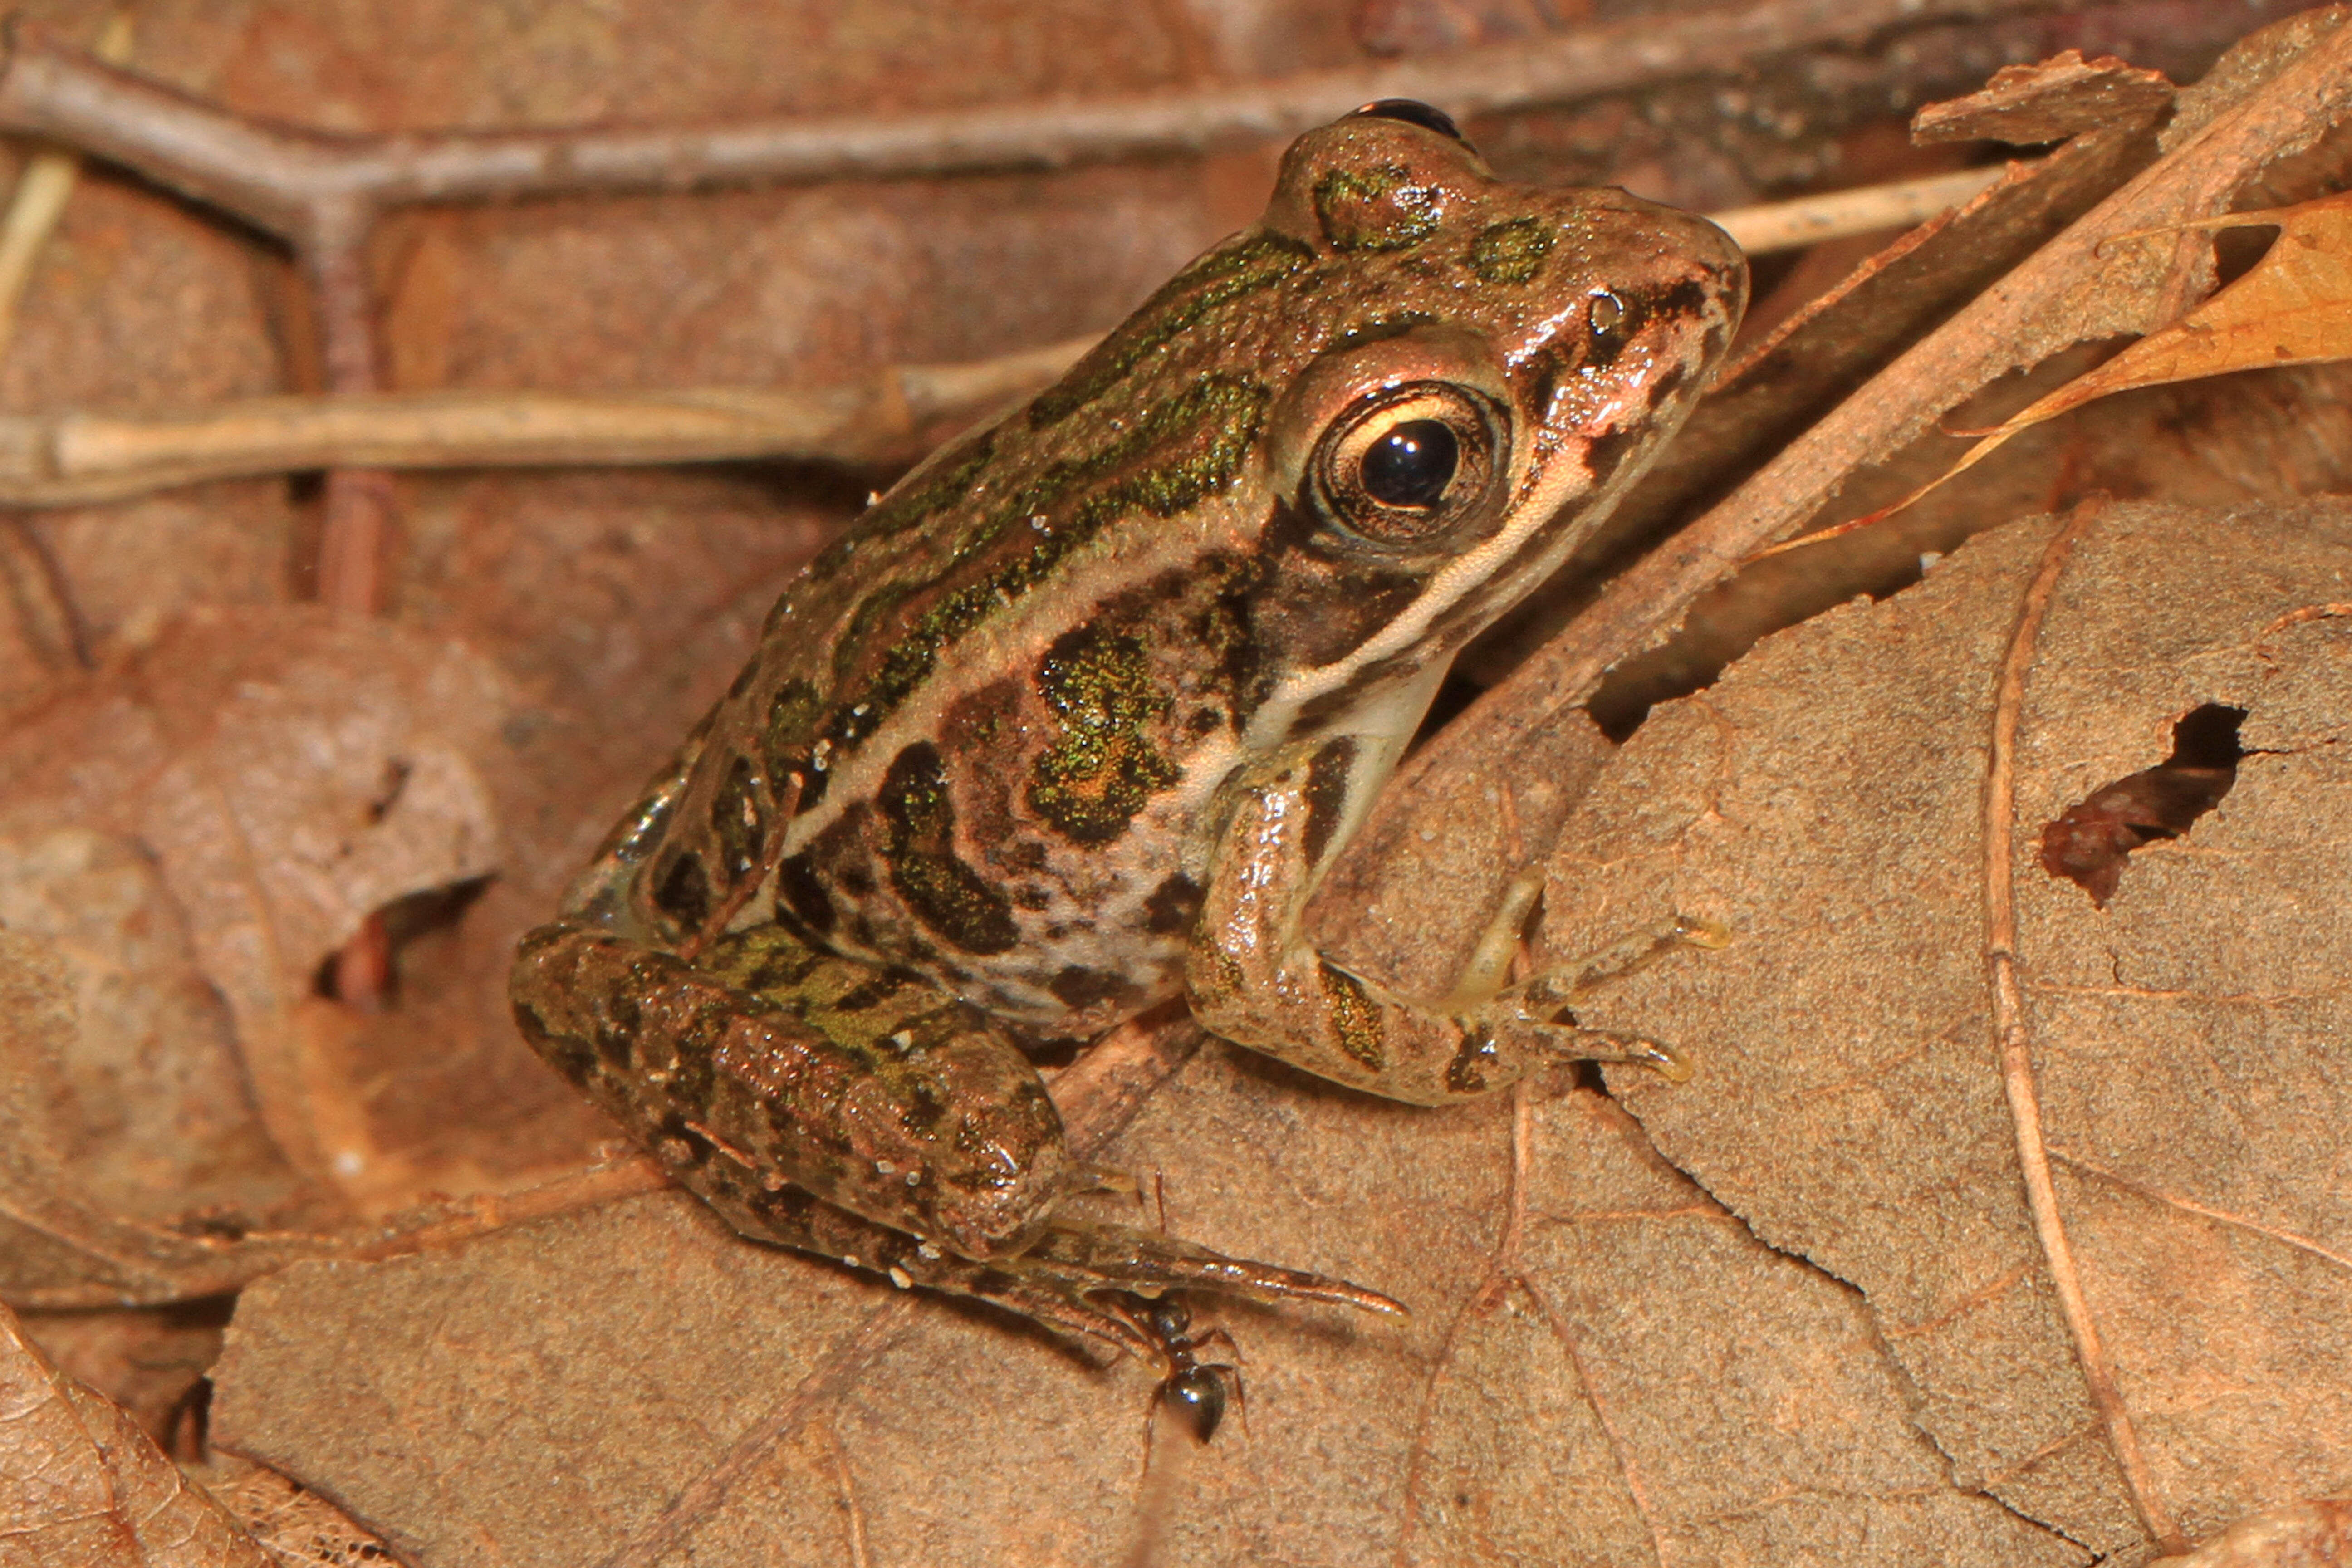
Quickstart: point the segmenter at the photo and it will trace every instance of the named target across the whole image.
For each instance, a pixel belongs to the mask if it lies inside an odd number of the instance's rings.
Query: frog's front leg
[[[920,1285],[988,1300],[1057,1329],[1150,1354],[1154,1348],[1105,1295],[1188,1287],[1395,1310],[1387,1298],[1320,1276],[1231,1258],[1150,1232],[1056,1220],[1055,1205],[1093,1180],[1068,1156],[1060,1119],[1033,1066],[983,1016],[919,981],[826,954],[772,925],[722,938],[690,963],[663,948],[629,940],[588,919],[540,927],[521,943],[510,984],[519,1023],[533,1045],[740,1233],[883,1272],[901,1286]]]
[[[1512,885],[1452,994],[1435,1004],[1410,1000],[1325,960],[1304,933],[1304,912],[1323,871],[1345,844],[1349,791],[1332,777],[1353,750],[1344,743],[1284,754],[1273,767],[1241,781],[1214,852],[1186,970],[1193,1011],[1205,1028],[1318,1075],[1409,1103],[1441,1104],[1491,1092],[1545,1065],[1570,1059],[1635,1060],[1676,1074],[1680,1060],[1655,1041],[1578,1028],[1567,1013],[1579,991],[1678,945],[1718,945],[1722,933],[1691,921],[1645,932],[1570,968],[1507,986],[1507,962],[1541,884],[1528,878]]]

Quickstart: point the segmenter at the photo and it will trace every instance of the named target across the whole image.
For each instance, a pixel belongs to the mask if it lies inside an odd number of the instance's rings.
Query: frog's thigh
[[[978,1015],[929,986],[816,952],[773,927],[725,939],[696,963],[593,927],[560,922],[531,933],[519,952],[512,987],[519,1022],[536,1047],[668,1165],[682,1183],[739,1222],[761,1212],[738,1201],[748,1184],[773,1192],[793,1185],[866,1220],[934,1240],[971,1258],[1000,1258],[1031,1243],[1074,1180],[1058,1116],[1032,1065]],[[754,1225],[749,1233],[790,1245],[811,1246],[803,1237]]]
[[[1335,854],[1331,824],[1318,824],[1310,757],[1257,777],[1241,792],[1219,841],[1186,967],[1193,1010],[1205,1028],[1318,1075],[1407,1102],[1439,1104],[1491,1092],[1552,1060],[1623,1054],[1616,1045],[1502,1008],[1466,1005],[1460,1013],[1409,1000],[1328,962],[1306,939],[1304,911],[1320,870],[1317,857]]]

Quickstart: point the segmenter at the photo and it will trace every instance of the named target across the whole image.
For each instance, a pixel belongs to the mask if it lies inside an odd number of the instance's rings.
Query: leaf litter
[[[2221,230],[2274,226],[2278,237],[2249,270],[2181,319],[2134,341],[2115,356],[2043,395],[1987,432],[1935,480],[1894,504],[1781,548],[1805,546],[1885,521],[1989,457],[2020,433],[2100,399],[2123,392],[2245,371],[2332,363],[2352,358],[2352,195],[2337,194],[2282,209],[2243,212],[2114,238],[2114,246],[2171,237],[2181,229]]]
[[[1898,1341],[1868,1282],[1801,1260],[1704,1161],[1684,1161],[1655,1107],[1685,1091],[1612,1081],[1638,1123],[1581,1079],[1433,1116],[1339,1093],[1213,1043],[1111,1087],[1064,1091],[1123,1130],[1101,1157],[1166,1179],[1171,1223],[1208,1242],[1382,1282],[1422,1309],[1402,1326],[1220,1306],[1244,1348],[1247,1415],[1197,1454],[1161,1434],[1160,1475],[1140,1475],[1155,1373],[1128,1365],[1096,1373],[1019,1327],[730,1238],[676,1194],[626,1196],[415,1258],[302,1264],[246,1291],[220,1383],[215,1433],[368,1516],[411,1562],[478,1561],[486,1541],[522,1561],[1123,1560],[1540,1557],[1590,1542],[1591,1562],[1799,1558],[2076,1563],[2105,1538],[2128,1556],[2153,1539],[2082,1431],[2025,1456],[1978,1384],[1921,1380],[1936,1334]],[[1356,939],[1405,964],[1462,943],[1458,929],[1417,942],[1400,891],[1421,876],[1474,898],[1541,849],[1608,746],[1551,698],[1505,697],[1423,754],[1380,844],[1431,847],[1332,889],[1326,916],[1364,910],[1378,929]],[[694,704],[691,638],[635,666],[646,758],[605,757],[562,700],[600,701],[575,650],[523,652],[530,625],[562,626],[569,605],[469,599],[456,575],[423,584],[422,604],[527,670],[519,736],[602,769],[578,799],[503,773],[486,740],[468,743],[520,882],[556,880],[627,790]],[[2218,202],[2334,113],[2325,69],[2275,89],[2298,55],[2274,41],[2189,90],[2166,135],[2171,148],[2250,99],[2266,107],[2191,160]],[[2269,1447],[2219,1464],[2179,1394],[2142,1447],[2159,1481],[2182,1451],[2213,1470],[2215,1493],[2161,1497],[2189,1536],[2345,1482],[2327,1457]],[[2042,823],[2113,781],[2163,765],[2180,712],[2070,773]],[[1597,1002],[1662,1035],[1675,1022],[1642,988],[1696,984],[1753,951],[1747,937],[1727,954],[1678,955]],[[499,528],[518,489],[506,480],[425,486],[425,527]],[[2203,846],[2246,787],[2173,839],[2122,856],[2112,916],[2129,912],[2147,868]],[[2068,1362],[2032,1341],[2011,1403],[2065,1412]],[[29,1018],[58,1020],[72,983],[49,936],[36,959]],[[495,960],[488,931],[527,917],[531,897],[496,887],[459,929]],[[319,1202],[366,1211],[445,1164],[393,1173],[377,1191],[313,1181]],[[331,1034],[309,1047],[334,1094],[372,1037]],[[14,1089],[28,1125],[51,1126],[68,1099],[52,1072]],[[2111,1332],[2127,1406],[2148,1373],[2137,1319]],[[482,962],[438,1015],[468,1032],[498,964]],[[1438,766],[1465,752],[1548,767],[1547,790],[1493,768]],[[2053,1127],[2083,1100],[2142,1093],[2107,1081],[2049,1096]],[[1644,636],[1639,620],[1603,615],[1582,633],[1621,651]],[[2279,1194],[2183,1190],[2265,1218]],[[2130,1258],[2131,1227],[2110,1215],[2090,1258]],[[2280,626],[2266,648],[2327,635],[2327,616]],[[1481,824],[1457,848],[1421,836],[1468,813]],[[95,886],[139,888],[114,861],[85,858]],[[1792,960],[1752,980],[1760,989],[1809,984]],[[198,1276],[142,1260],[165,1296]],[[1998,374],[1948,363],[1941,394]],[[2065,1201],[2097,1179],[2053,1159]],[[2120,1159],[2103,1168],[2167,1194],[2152,1173]],[[2141,286],[2198,290],[2191,265]],[[1593,926],[1631,895],[1610,875]],[[2177,1274],[2140,1258],[2153,1301]],[[2304,1147],[2283,1133],[2268,1152],[2289,1171]],[[631,616],[583,613],[625,642]],[[2104,1314],[2115,1288],[2091,1268],[2090,1297]],[[2267,758],[2249,708],[2246,766]],[[2088,893],[2031,870],[2097,917]],[[1570,843],[1583,844],[1597,804],[1571,821]],[[362,1114],[310,1126],[367,1133]],[[1700,547],[1737,560],[1719,525]],[[1860,678],[1816,707],[1859,701]],[[68,1256],[56,1279],[98,1279]],[[2096,91],[2147,93],[2109,73]],[[79,1195],[44,1173],[37,1192]],[[634,563],[608,581],[625,599]]]
[[[1723,953],[1632,977],[1582,1014],[1600,1026],[1655,1029],[1699,1055],[1706,1093],[1670,1092],[1612,1070],[1609,1081],[1663,1152],[1772,1244],[1856,1285],[1958,1479],[2116,1561],[2213,1534],[2254,1510],[2340,1491],[2351,1472],[2352,1213],[2343,1175],[2352,1091],[2339,1056],[2352,955],[2331,910],[2352,863],[2352,622],[2302,612],[2342,600],[2352,566],[2352,508],[2322,502],[2224,515],[2143,505],[2093,510],[2071,545],[2023,676],[2006,856],[1988,867],[1985,808],[2001,664],[2016,641],[2020,600],[2064,521],[2022,521],[1972,542],[1907,595],[1827,615],[1768,640],[1708,691],[1658,710],[1582,805],[1552,867],[1545,943],[1563,952],[1674,908],[1725,921],[1738,934]],[[2042,829],[2101,784],[2160,763],[2185,717],[2216,707],[2244,712],[2231,788],[2179,837],[2131,853],[2107,904],[2042,865]],[[2014,952],[2039,1127],[2005,1100],[1986,952]],[[2121,1463],[2085,1379],[2083,1335],[2055,1275],[2072,1268],[2141,1458]],[[2051,1168],[2063,1241],[2038,1232],[2020,1181],[2021,1137]],[[2013,936],[1989,926],[1988,882],[2013,889]]]
[[[358,1216],[338,1182],[351,1151],[336,1139],[347,1118],[312,1049],[317,969],[368,910],[404,894],[481,876],[495,865],[496,839],[487,787],[473,762],[499,712],[494,677],[465,650],[385,626],[336,620],[317,610],[194,617],[132,662],[89,680],[0,739],[0,859],[7,980],[23,999],[9,1014],[0,1086],[15,1111],[0,1197],[5,1291],[17,1303],[58,1306],[172,1300],[222,1290],[310,1244],[269,1233],[318,1230]]]

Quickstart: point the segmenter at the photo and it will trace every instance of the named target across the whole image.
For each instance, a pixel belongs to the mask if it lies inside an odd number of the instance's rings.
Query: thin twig
[[[2025,686],[2052,597],[2078,539],[2108,505],[2104,499],[2084,502],[2053,536],[2023,599],[1995,692],[1984,796],[1982,843],[1986,939],[1993,1026],[2004,1088],[2011,1110],[2027,1207],[2092,1404],[2137,1509],[2149,1535],[2167,1552],[2183,1552],[2187,1545],[2162,1502],[2093,1314],[2055,1193],[2034,1068],[2016,944],[2014,824],[2016,748]]]
[[[368,396],[280,396],[224,401],[183,413],[118,416],[75,412],[0,418],[0,506],[77,505],[212,479],[335,468],[414,468],[657,463],[760,458],[866,463],[905,462],[919,455],[923,439],[1048,384],[1095,341],[1085,337],[971,363],[888,366],[860,382],[811,390],[725,388],[624,395],[483,392],[379,394]]]
[[[1744,69],[1762,56],[1865,38],[1881,29],[2057,7],[2055,0],[1768,0],[1703,12],[1581,27],[1535,40],[1242,83],[885,116],[778,117],[693,127],[593,128],[574,131],[339,135],[244,120],[168,87],[97,64],[20,24],[0,84],[0,129],[49,137],[125,166],[302,247],[335,205],[354,204],[377,212],[420,202],[467,202],[597,191],[677,190],[735,183],[916,176],[982,170],[1064,168],[1076,163],[1190,153],[1294,135],[1374,99],[1417,96],[1466,116],[1563,102],[1669,79]]]
[[[674,1184],[672,1178],[649,1156],[629,1155],[612,1161],[591,1165],[509,1194],[476,1195],[420,1217],[421,1223],[391,1222],[379,1235],[321,1249],[337,1259],[376,1261],[452,1247],[508,1228],[664,1190]]]
[[[1998,164],[1742,208],[1709,216],[1751,256],[1801,248],[1828,240],[1910,226],[1969,200],[2005,178],[2007,167]]]
[[[373,215],[354,206],[323,211],[300,252],[318,323],[324,383],[330,394],[346,396],[373,395],[382,388],[373,290],[366,269],[364,246]],[[379,468],[331,469],[327,476],[318,577],[318,598],[329,607],[370,616],[382,608],[384,595],[379,570],[396,520],[396,500],[390,473]]]
[[[0,219],[0,353],[11,342],[17,310],[38,258],[58,224],[79,176],[79,159],[74,152],[58,147],[44,146],[34,149],[26,160],[4,219]],[[106,65],[120,65],[129,58],[133,37],[130,14],[119,10],[108,20],[96,45],[95,57]]]
[[[87,672],[97,667],[89,624],[72,591],[72,585],[49,542],[30,518],[10,514],[2,520],[33,564],[42,590],[56,613],[68,654],[77,668]]]

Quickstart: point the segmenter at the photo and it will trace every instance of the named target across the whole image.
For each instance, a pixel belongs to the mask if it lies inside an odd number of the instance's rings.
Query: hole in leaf
[[[453,930],[490,883],[486,875],[405,895],[381,908],[376,930],[383,947],[379,963],[388,990],[396,990],[402,951],[416,942]],[[338,980],[339,953],[329,953],[320,965],[313,978],[314,994],[331,1000],[352,1000],[341,996]]]
[[[2174,751],[2162,763],[2103,786],[2043,826],[2041,858],[2044,870],[2082,886],[2103,909],[2116,892],[2128,854],[2147,844],[2179,837],[2221,800],[2234,783],[2236,765],[2244,754],[2238,733],[2247,712],[2242,709],[2209,703],[2189,711],[2176,723]]]

